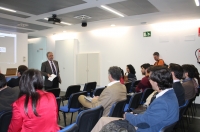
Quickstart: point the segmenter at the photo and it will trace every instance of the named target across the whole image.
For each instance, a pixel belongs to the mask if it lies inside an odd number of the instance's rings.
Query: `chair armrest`
[[[64,128],[63,127],[59,126],[62,128],[63,128],[63,129],[58,132],[63,132],[72,130],[77,129],[78,131],[78,127],[76,123],[74,123]]]

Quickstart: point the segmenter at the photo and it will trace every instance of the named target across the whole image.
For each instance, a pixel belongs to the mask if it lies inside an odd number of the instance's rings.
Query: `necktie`
[[[56,71],[52,61],[51,60],[51,66],[53,71],[53,75],[54,73],[56,76]]]
[[[154,101],[155,98],[156,100],[156,94],[157,96],[158,92],[156,92],[151,99],[151,101],[149,105]]]

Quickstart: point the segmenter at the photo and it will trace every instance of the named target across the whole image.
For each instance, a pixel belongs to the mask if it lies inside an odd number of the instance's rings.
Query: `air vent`
[[[91,19],[91,17],[86,15],[82,15],[74,17],[74,18],[78,19],[83,20]]]
[[[16,25],[19,27],[28,27],[30,25],[27,24],[21,23]]]

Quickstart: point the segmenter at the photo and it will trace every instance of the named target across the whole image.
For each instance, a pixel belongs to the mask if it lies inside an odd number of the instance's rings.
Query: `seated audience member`
[[[195,90],[197,94],[199,86],[200,82],[200,79],[198,69],[193,65],[191,65],[194,77],[193,79],[192,79],[195,86]]]
[[[41,74],[40,71],[32,69],[28,69],[30,70],[25,71],[21,77],[19,85],[20,89],[20,95],[18,99],[13,104],[13,109],[11,122],[9,126],[8,132],[56,132],[60,129],[57,123],[58,114],[57,103],[55,97],[52,93],[44,92],[46,91],[41,90],[43,87],[43,79]]]
[[[142,75],[146,76],[142,78],[142,79],[137,86],[135,90],[137,92],[142,92],[147,88],[152,88],[152,87],[149,81],[149,73],[147,69],[150,67],[150,64],[146,63],[142,65],[141,64],[141,69]]]
[[[155,66],[148,69],[150,70],[150,74],[149,78],[153,89],[158,92],[158,93],[152,103],[147,109],[144,113],[136,115],[131,113],[125,113],[124,118],[131,124],[136,127],[137,127],[137,132],[157,132],[162,128],[175,122],[178,121],[179,115],[179,109],[178,102],[176,96],[172,87],[173,80],[172,79],[171,72],[164,66]],[[102,117],[95,126],[92,131],[93,132],[99,132],[101,129],[105,124],[115,120],[118,120],[120,118],[106,117]]]
[[[183,70],[181,66],[177,64],[171,64],[173,63],[169,64],[169,68],[172,74],[173,80],[173,84],[172,86],[175,92],[176,96],[178,100],[179,106],[181,106],[185,104],[185,94],[184,89],[181,83],[180,82],[181,78],[182,80],[183,74]]]
[[[130,63],[128,66],[127,64],[126,71],[128,72],[125,72],[129,75],[127,75],[128,79],[128,81],[133,81],[137,80],[136,75],[135,76],[136,72],[134,68]]]
[[[164,60],[159,58],[159,53],[158,52],[154,52],[153,56],[155,61],[156,61],[154,64],[154,66],[161,65],[159,66],[164,66],[165,65]]]
[[[7,82],[7,86],[12,87],[20,86],[19,85],[19,83],[21,76],[25,70],[26,71],[28,69],[25,65],[21,65],[18,67],[18,71],[17,74],[18,78],[13,78]]]
[[[12,103],[17,100],[17,99],[19,95],[19,89],[18,87],[12,88],[8,87],[6,83],[6,79],[4,75],[2,74],[0,74],[0,112],[3,111],[8,110],[12,110]]]
[[[78,99],[79,101],[84,107],[91,108],[98,107],[96,106],[102,105],[104,108],[103,116],[108,116],[108,115],[113,104],[118,101],[125,100],[126,100],[126,96],[127,92],[126,91],[126,87],[124,85],[120,83],[121,72],[119,68],[120,67],[112,66],[114,67],[110,67],[108,71],[108,78],[110,82],[107,86],[103,91],[99,97],[94,97],[91,102],[90,102],[84,98],[86,97],[82,95],[80,95]]]
[[[183,76],[183,80],[182,85],[184,89],[185,93],[185,100],[187,100],[191,99],[196,95],[194,83],[192,79],[193,77],[194,79],[194,77],[191,65],[185,64],[186,65],[182,65],[183,71],[184,71]]]

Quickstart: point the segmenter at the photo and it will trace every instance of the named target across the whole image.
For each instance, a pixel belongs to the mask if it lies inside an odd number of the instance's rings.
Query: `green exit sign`
[[[151,37],[151,31],[145,31],[147,32],[143,32],[143,37]]]

